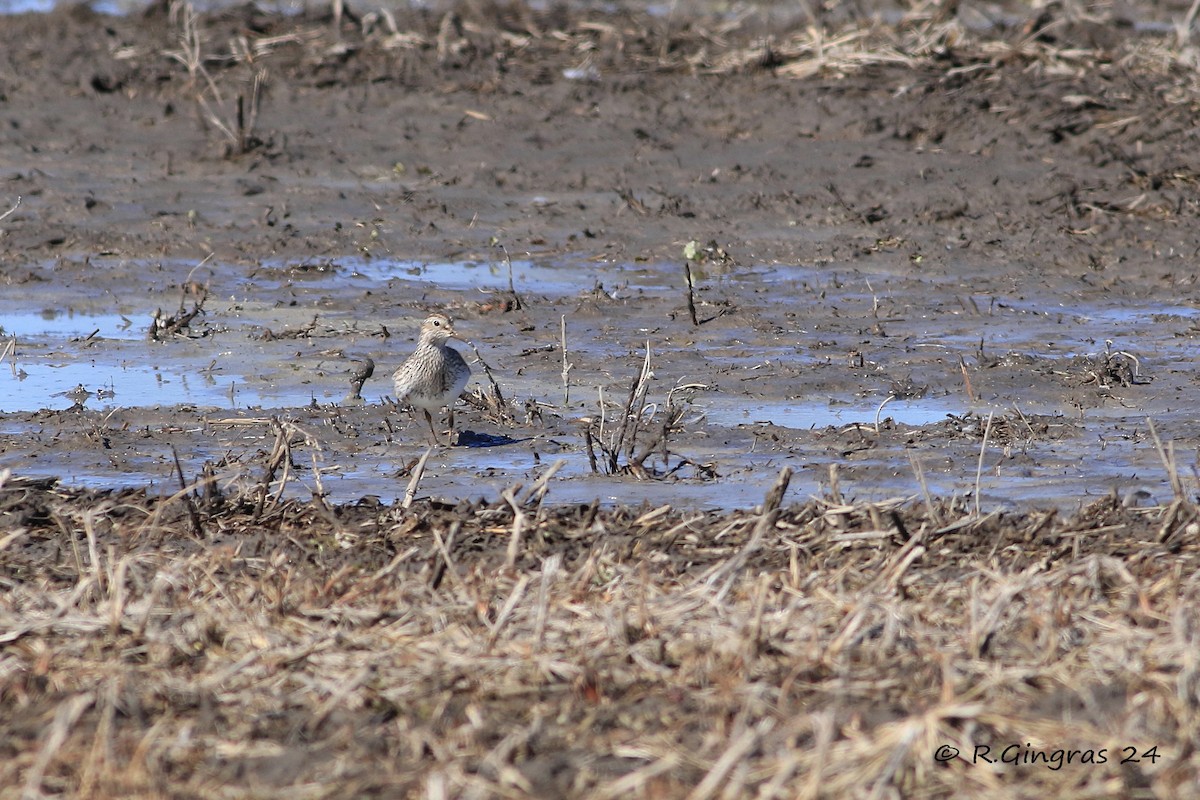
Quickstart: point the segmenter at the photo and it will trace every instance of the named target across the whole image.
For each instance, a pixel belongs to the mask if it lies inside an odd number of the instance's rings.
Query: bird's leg
[[[447,433],[450,441],[454,444],[457,440],[454,422],[454,410],[452,406],[448,407],[448,425],[449,429]]]
[[[433,437],[433,442],[436,446],[440,444],[432,417],[428,409],[423,409],[424,416],[429,426],[429,428]]]

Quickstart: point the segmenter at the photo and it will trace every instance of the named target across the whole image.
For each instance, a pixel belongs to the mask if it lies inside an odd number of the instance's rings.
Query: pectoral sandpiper
[[[441,313],[431,313],[421,325],[418,347],[395,372],[393,378],[397,399],[422,411],[429,425],[435,445],[440,443],[431,412],[439,412],[444,407],[448,409],[450,444],[454,441],[454,404],[464,390],[471,373],[470,368],[460,353],[446,344],[449,339],[464,341],[455,331],[449,317]]]

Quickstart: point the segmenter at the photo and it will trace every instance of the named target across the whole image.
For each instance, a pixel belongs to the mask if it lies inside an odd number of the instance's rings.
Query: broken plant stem
[[[694,282],[691,268],[690,261],[685,261],[685,273],[687,293],[687,305],[691,321],[694,327],[699,327],[699,323],[694,299]]]
[[[494,377],[488,363],[484,360],[474,342],[468,340],[467,342],[479,363],[482,367],[491,387],[493,395],[494,405],[498,414],[506,421],[510,421],[512,416],[509,410],[508,405],[497,382]]]
[[[1183,484],[1180,478],[1174,453],[1173,442],[1168,442],[1165,448],[1159,436],[1152,418],[1147,417],[1147,424],[1158,455],[1164,467],[1176,501],[1186,500]]]
[[[413,469],[411,475],[401,506],[404,510],[410,508],[414,500],[420,482],[423,476],[427,462],[433,451],[432,445],[422,455]]]
[[[199,537],[204,533],[199,515],[188,486],[185,481],[179,456],[173,444],[171,448],[181,493],[184,501],[193,534]]]
[[[22,202],[22,196],[17,196],[16,200],[12,206],[6,211],[2,214],[0,214],[0,222],[6,218],[15,212]]]
[[[627,410],[626,419],[633,414],[634,420],[632,434],[622,441],[625,445],[627,457],[632,458],[638,432],[641,428],[646,402],[649,378],[653,375],[651,368],[651,350],[650,341],[647,340],[642,368],[634,387],[634,392],[630,406]]]
[[[548,490],[548,484],[550,480],[558,470],[562,468],[567,462],[563,459],[557,459],[539,477],[526,493],[522,501],[522,505],[527,505],[532,501],[536,501],[539,511]]]
[[[512,509],[514,516],[510,538],[506,553],[505,568],[514,569],[519,553],[527,515],[521,508],[515,497],[516,492],[518,487],[510,487],[502,492],[502,497]]]
[[[561,375],[563,383],[564,393],[564,408],[569,406],[569,373],[573,366],[568,359],[565,320],[565,314],[560,317],[560,334],[562,361],[562,370]]]
[[[512,260],[505,246],[501,243],[496,243],[503,253],[507,268],[509,291],[513,301],[513,310],[520,310],[524,307],[522,299],[515,289]]]
[[[942,527],[943,523],[934,503],[925,475],[922,463],[915,455],[910,454],[909,459],[911,465],[915,476],[921,489],[928,513],[938,528]]]
[[[989,414],[982,441],[977,467],[975,486],[975,512],[976,516],[981,516],[980,501],[980,493],[982,470],[987,445],[995,413],[993,409]]]
[[[889,394],[885,399],[878,407],[875,415],[874,430],[876,434],[880,434],[880,426],[881,416],[883,409],[887,404],[896,399],[896,394]]]
[[[960,354],[959,359],[960,370],[964,381],[964,387],[968,397],[969,401],[973,404],[977,402],[977,397],[974,391],[970,378],[968,368],[965,361]]]
[[[16,372],[16,359],[15,355],[16,337],[14,336],[6,345],[2,353],[0,353],[0,365],[11,355],[13,356],[12,368],[14,373]]]

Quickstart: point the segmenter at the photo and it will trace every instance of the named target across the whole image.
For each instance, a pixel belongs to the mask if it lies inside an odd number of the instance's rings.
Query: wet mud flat
[[[921,277],[781,266],[698,265],[690,270],[697,324],[690,321],[686,272],[670,265],[591,264],[551,258],[510,265],[503,261],[428,265],[351,258],[257,268],[231,282],[214,268],[184,262],[92,259],[72,285],[120,286],[122,276],[157,274],[162,291],[191,282],[169,314],[154,304],[163,299],[129,284],[105,300],[69,310],[7,313],[6,388],[4,466],[29,476],[60,477],[67,488],[154,485],[166,492],[206,475],[224,486],[257,481],[283,427],[290,425],[288,494],[346,503],[370,495],[391,503],[405,495],[412,467],[429,445],[426,431],[390,397],[390,373],[413,345],[415,317],[394,306],[396,296],[440,297],[472,340],[475,375],[459,415],[459,446],[435,448],[421,476],[421,493],[442,500],[494,497],[514,483],[530,484],[555,466],[547,484],[554,502],[658,502],[705,510],[752,506],[784,464],[796,471],[792,497],[818,496],[833,485],[851,501],[954,496],[980,508],[1036,507],[1071,512],[1106,494],[1134,504],[1160,505],[1172,496],[1171,451],[1194,452],[1199,431],[1190,401],[1198,312],[1164,292],[1115,303],[1109,291],[1027,294],[978,290],[987,276],[962,276],[961,290],[942,293]],[[82,266],[59,263],[46,268],[44,284]],[[158,337],[157,320],[191,318],[176,330]],[[376,369],[360,388],[351,382],[369,363]]]
[[[795,21],[768,7],[742,17],[509,7],[279,17],[251,7],[195,16],[182,7],[113,19],[77,7],[0,25],[0,192],[0,408],[0,699],[5,706],[0,795],[492,797],[1196,796],[1194,626],[1197,595],[1196,218],[1196,55],[1169,25],[1188,10],[1156,5],[1100,12],[996,6],[856,16],[843,10]],[[482,356],[460,413],[458,446],[429,449],[420,424],[389,400],[390,382],[428,308],[448,311]]]

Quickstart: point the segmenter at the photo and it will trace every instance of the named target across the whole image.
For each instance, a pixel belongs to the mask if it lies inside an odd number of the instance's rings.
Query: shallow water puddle
[[[707,421],[724,426],[769,424],[799,430],[856,424],[872,426],[889,418],[899,424],[918,427],[939,422],[951,414],[959,415],[978,410],[967,404],[949,402],[943,399],[914,399],[910,400],[894,400],[873,405],[857,404],[840,404],[835,402],[785,401],[770,403],[751,401],[744,403],[731,402],[718,404],[698,403],[696,407],[703,408]]]
[[[45,13],[53,11],[59,4],[58,0],[0,0],[0,14]],[[119,2],[95,2],[90,4],[93,10],[99,13],[114,15],[119,15],[128,10]]]
[[[146,338],[151,319],[143,315],[137,315],[80,313],[68,310],[64,312],[49,309],[39,312],[0,313],[0,337],[7,339],[16,338],[20,341],[51,339],[78,340],[103,339],[137,340]]]
[[[497,292],[509,289],[509,265],[503,261],[424,262],[379,258],[339,258],[326,265],[290,264],[286,262],[265,262],[265,266],[285,271],[296,281],[306,283],[355,281],[388,282],[394,280],[428,282],[443,289]],[[683,285],[682,272],[670,275],[659,268],[600,262],[554,264],[514,259],[511,266],[512,287],[519,293],[534,293],[552,296],[570,295],[593,290],[598,282],[610,296],[619,296],[635,291],[664,290]]]
[[[241,375],[186,373],[135,363],[105,364],[89,362],[52,362],[22,358],[16,366],[0,366],[0,413],[72,408],[77,402],[88,408],[134,407],[187,405],[206,406],[232,410],[253,407],[293,407],[306,405],[314,400],[324,403],[337,401],[345,393],[306,386],[279,386],[247,382]]]

